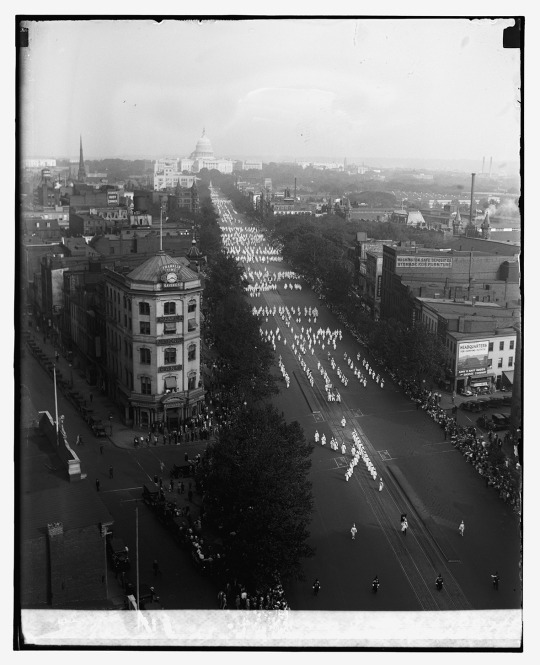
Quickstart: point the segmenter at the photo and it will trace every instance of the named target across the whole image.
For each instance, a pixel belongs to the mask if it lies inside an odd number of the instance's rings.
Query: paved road
[[[342,328],[343,339],[331,353],[350,380],[347,387],[340,384],[327,359],[326,351],[302,356],[316,378],[313,389],[290,348],[294,333],[299,334],[305,322],[293,323],[293,333],[286,329],[280,317],[263,317],[262,329],[279,329],[289,344],[281,342],[275,354],[281,354],[292,382],[275,401],[289,420],[299,420],[308,438],[316,431],[346,441],[350,450],[353,426],[361,435],[367,451],[386,484],[382,493],[365,468],[358,467],[348,484],[343,475],[349,458],[320,445],[314,450],[311,475],[315,505],[310,538],[317,555],[304,563],[305,580],[287,586],[288,599],[294,609],[347,610],[435,610],[520,608],[520,518],[509,509],[445,439],[442,430],[387,379],[383,390],[371,380],[366,388],[361,387],[343,360],[343,355],[366,357],[366,352],[318,301],[315,294],[304,285],[303,290],[269,291],[252,300],[255,306],[317,306],[321,315],[314,327]],[[342,403],[328,402],[317,370],[317,358],[323,364],[342,395]],[[227,225],[246,225],[225,200],[219,206]],[[251,270],[288,270],[285,264],[249,263]],[[407,512],[410,529],[407,536],[400,534],[400,513]],[[376,573],[382,582],[378,595],[371,594],[370,581]],[[497,569],[501,580],[499,592],[492,590],[490,574]],[[443,591],[437,592],[433,582],[440,571],[446,583]],[[312,596],[311,585],[316,576],[323,588],[317,597]],[[359,530],[354,542],[351,538],[350,529],[354,521]],[[465,535],[461,537],[457,529],[462,518],[466,523]],[[339,424],[343,413],[347,422],[345,429]],[[367,353],[371,366],[377,365]]]
[[[164,485],[168,479],[167,471],[175,463],[184,463],[184,451],[192,458],[204,448],[204,442],[187,443],[180,446],[163,446],[133,450],[115,447],[110,441],[93,437],[78,411],[58,392],[58,413],[65,416],[64,425],[70,441],[74,440],[77,433],[83,433],[85,444],[75,449],[89,478],[83,482],[94,483],[96,478],[100,480],[100,496],[114,519],[113,532],[117,533],[129,548],[132,565],[131,578],[135,583],[136,522],[134,506],[138,506],[139,520],[139,560],[140,582],[155,586],[165,609],[217,609],[216,591],[212,582],[195,571],[188,553],[177,544],[151,511],[141,500],[143,484],[153,485],[153,474],[162,475],[160,463],[165,464]],[[25,354],[22,364],[25,403],[23,409],[29,408],[34,417],[37,410],[47,410],[54,415],[54,397],[52,379],[30,354]],[[119,585],[115,583],[113,573],[109,570],[109,594],[118,603],[123,602]],[[154,559],[158,560],[162,575],[154,577],[152,567]],[[186,495],[176,497],[179,504],[188,503]],[[113,478],[109,478],[109,469],[113,466]],[[99,451],[103,444],[103,454]]]

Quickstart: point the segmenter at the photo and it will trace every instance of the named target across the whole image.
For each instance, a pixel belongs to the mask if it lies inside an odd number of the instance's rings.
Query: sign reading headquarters
[[[488,367],[488,357],[489,341],[480,341],[478,342],[464,342],[459,344],[458,351],[457,376],[473,376],[487,373]]]
[[[436,268],[451,269],[453,264],[453,259],[449,257],[415,256],[400,256],[396,257],[396,268]]]

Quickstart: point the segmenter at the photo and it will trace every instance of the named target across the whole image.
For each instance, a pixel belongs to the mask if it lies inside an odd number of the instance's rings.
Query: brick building
[[[385,318],[394,318],[411,326],[415,321],[415,297],[440,298],[461,301],[491,302],[506,305],[516,305],[520,302],[519,265],[517,257],[507,257],[479,252],[462,252],[446,249],[440,250],[417,247],[412,242],[405,246],[393,247],[383,246],[383,261],[381,287],[381,316]]]

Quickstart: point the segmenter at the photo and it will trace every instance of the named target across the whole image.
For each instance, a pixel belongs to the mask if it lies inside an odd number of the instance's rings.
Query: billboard
[[[453,261],[452,257],[432,256],[421,256],[413,255],[407,256],[404,255],[396,257],[396,268],[426,268],[451,269]]]
[[[110,190],[107,194],[107,204],[110,205],[115,205],[115,206],[119,204],[119,193],[116,191],[111,192]]]
[[[487,373],[488,367],[488,355],[489,341],[466,342],[460,343],[458,347],[457,372],[457,377],[482,375]]]

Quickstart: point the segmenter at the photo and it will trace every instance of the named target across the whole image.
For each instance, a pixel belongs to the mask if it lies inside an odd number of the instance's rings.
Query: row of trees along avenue
[[[208,256],[203,297],[204,339],[207,347],[205,360],[212,368],[213,406],[221,417],[219,434],[209,446],[198,479],[202,486],[205,515],[208,525],[213,526],[223,542],[227,575],[255,589],[263,590],[281,580],[300,575],[302,559],[314,554],[307,542],[313,501],[308,477],[313,446],[307,442],[298,422],[287,424],[281,414],[266,402],[278,392],[276,376],[271,372],[274,359],[272,348],[259,334],[259,317],[254,317],[246,300],[244,271],[233,258],[223,251],[219,242],[220,233],[216,214],[209,200],[206,187],[202,186],[202,204],[199,218],[201,251]]]
[[[375,321],[363,311],[353,290],[354,268],[348,248],[352,247],[356,231],[367,231],[368,237],[399,241],[412,240],[429,247],[440,246],[441,235],[434,232],[421,230],[390,223],[367,222],[357,221],[351,224],[334,214],[320,218],[268,217],[264,222],[268,235],[282,247],[283,256],[292,267],[312,283],[320,285],[320,289],[332,307],[342,313],[359,332],[372,350],[385,364],[403,378],[435,384],[444,377],[446,351],[439,337],[431,333],[420,323],[409,327],[396,320],[385,320]],[[221,188],[233,201],[236,208],[255,218],[255,212],[248,198],[242,195],[233,185],[224,180]]]

